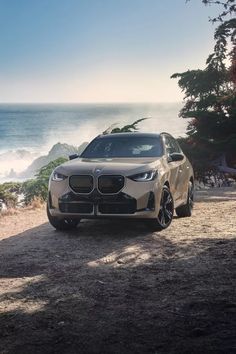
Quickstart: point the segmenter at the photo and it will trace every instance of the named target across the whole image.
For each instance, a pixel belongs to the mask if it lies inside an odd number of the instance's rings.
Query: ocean
[[[0,104],[0,183],[8,179],[10,172],[14,171],[15,175],[28,167],[34,159],[42,155],[46,155],[53,145],[59,142],[77,146],[85,142],[89,141],[112,125],[122,126],[144,117],[148,117],[149,119],[140,123],[139,127],[140,131],[149,132],[156,132],[167,131],[176,137],[183,136],[186,130],[187,121],[178,117],[179,110],[181,109],[181,103],[136,104],[115,104]]]

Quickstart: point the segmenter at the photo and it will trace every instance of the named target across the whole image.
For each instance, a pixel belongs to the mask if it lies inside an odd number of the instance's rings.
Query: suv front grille
[[[74,192],[79,193],[83,193],[87,194],[93,191],[93,177],[89,175],[75,175],[70,177],[69,182],[71,188]]]
[[[105,194],[111,194],[118,193],[124,186],[124,177],[120,175],[103,175],[98,177],[98,189],[100,193]]]

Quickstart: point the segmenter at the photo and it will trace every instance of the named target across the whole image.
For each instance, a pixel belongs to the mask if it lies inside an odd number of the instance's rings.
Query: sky
[[[214,26],[207,20],[219,11],[214,7],[205,7],[200,0],[192,0],[188,2],[184,0],[0,0],[0,103],[46,103],[51,102],[56,103],[73,102],[78,103],[101,102],[174,102],[182,100],[183,94],[179,88],[176,80],[169,78],[173,73],[185,71],[189,69],[203,68],[207,57],[213,50]]]

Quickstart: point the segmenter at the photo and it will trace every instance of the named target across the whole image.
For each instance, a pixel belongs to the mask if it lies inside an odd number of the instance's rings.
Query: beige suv
[[[69,161],[57,167],[51,175],[49,183],[49,194],[47,206],[48,219],[52,226],[59,230],[75,228],[81,219],[100,218],[133,218],[147,220],[155,230],[162,230],[169,226],[173,218],[174,208],[179,217],[191,216],[193,204],[194,179],[192,166],[181,150],[177,141],[167,133],[156,134],[148,133],[119,133],[98,136],[89,144],[80,156],[72,155]]]

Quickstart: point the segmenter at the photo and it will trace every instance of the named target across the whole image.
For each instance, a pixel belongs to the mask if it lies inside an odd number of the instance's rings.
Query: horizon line
[[[179,100],[181,101],[118,101],[110,102],[112,101],[105,102],[107,101],[101,102],[102,101],[96,102],[97,101],[79,102],[15,102],[11,101],[7,102],[0,102],[0,105],[9,104],[19,104],[17,105],[24,104],[48,104],[75,104],[73,105],[82,104],[98,104],[96,105],[103,104],[162,104],[179,103],[183,103],[183,101]]]

